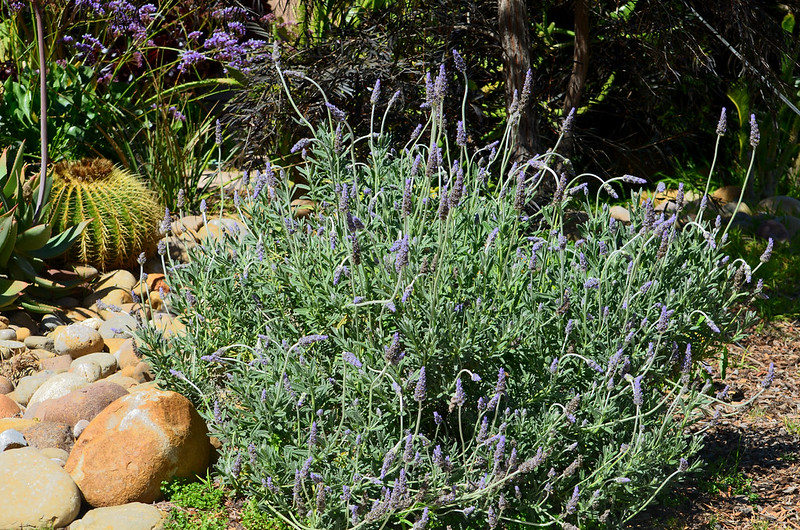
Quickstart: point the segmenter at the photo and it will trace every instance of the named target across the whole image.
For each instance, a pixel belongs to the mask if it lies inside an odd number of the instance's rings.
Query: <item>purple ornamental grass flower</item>
[[[420,403],[426,400],[426,379],[425,366],[421,367],[414,394],[413,399]]]
[[[716,134],[719,136],[723,136],[726,132],[727,126],[727,110],[724,106],[721,110],[720,118],[719,119],[716,130]]]

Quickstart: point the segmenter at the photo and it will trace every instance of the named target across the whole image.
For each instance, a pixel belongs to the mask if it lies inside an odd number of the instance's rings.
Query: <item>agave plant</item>
[[[12,163],[9,167],[9,149],[5,148],[0,156],[0,199],[2,210],[0,214],[0,310],[19,307],[37,312],[48,312],[55,309],[41,300],[67,291],[76,285],[57,281],[48,274],[45,260],[62,255],[77,239],[90,221],[85,221],[53,236],[51,224],[37,221],[37,201],[33,198],[41,192],[41,208],[46,210],[50,189],[49,179],[45,182],[44,189],[40,189],[40,176],[36,175],[28,180],[24,179],[27,167],[23,162],[23,148],[19,149]]]

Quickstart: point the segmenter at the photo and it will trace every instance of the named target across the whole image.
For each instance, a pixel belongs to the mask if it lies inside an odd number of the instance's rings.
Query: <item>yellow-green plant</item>
[[[0,155],[0,205],[2,209],[0,216],[0,310],[22,307],[29,310],[43,312],[53,310],[43,300],[70,289],[73,285],[56,281],[46,273],[45,260],[57,257],[65,252],[80,235],[88,223],[83,222],[62,231],[54,230],[51,224],[38,222],[36,216],[37,204],[42,204],[41,210],[46,212],[50,186],[39,187],[40,175],[25,180],[26,167],[23,163],[22,148],[9,166],[8,148]],[[34,196],[40,196],[43,201],[33,201]]]
[[[88,221],[88,227],[66,255],[73,262],[86,263],[104,270],[129,267],[134,265],[139,254],[153,248],[158,238],[158,222],[163,214],[155,195],[136,175],[113,165],[109,160],[97,158],[58,163],[52,169],[53,180],[50,221],[56,229],[64,229]]]

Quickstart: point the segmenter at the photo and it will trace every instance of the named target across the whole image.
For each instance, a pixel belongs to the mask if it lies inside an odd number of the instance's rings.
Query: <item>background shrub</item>
[[[726,361],[719,343],[740,332],[734,305],[749,296],[752,271],[747,263],[724,257],[721,223],[680,223],[676,215],[656,214],[649,200],[636,210],[631,225],[617,224],[599,204],[600,193],[617,194],[619,182],[642,183],[630,175],[604,182],[590,197],[586,173],[571,179],[555,170],[563,164],[552,151],[522,164],[510,163],[510,133],[501,142],[468,154],[463,119],[456,124],[455,143],[448,143],[442,111],[448,77],[444,69],[427,84],[427,125],[410,140],[370,134],[383,129],[376,111],[367,133],[351,132],[340,109],[327,105],[328,121],[293,148],[304,157],[293,185],[285,169],[269,165],[247,179],[233,197],[234,210],[247,228],[199,248],[190,264],[170,271],[172,309],[187,325],[186,335],[167,338],[149,329],[143,330],[144,350],[163,383],[191,396],[224,446],[217,470],[229,483],[295,528],[359,528],[406,525],[424,529],[430,520],[483,529],[517,521],[574,525],[620,524],[642,509],[667,482],[694,467],[701,438],[686,431],[725,397],[715,396],[713,359]],[[535,204],[536,190],[546,178],[557,182],[555,196],[549,204]],[[316,203],[313,215],[299,216],[290,202],[299,195]],[[513,132],[518,115],[512,115],[507,127]]]

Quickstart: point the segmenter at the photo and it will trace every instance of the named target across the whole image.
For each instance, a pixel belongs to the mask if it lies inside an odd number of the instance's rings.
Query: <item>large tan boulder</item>
[[[78,515],[81,504],[81,497],[78,488],[68,473],[64,471],[60,465],[31,447],[7,450],[0,454],[0,499],[0,528],[6,529],[29,528],[62,528],[70,524]]]
[[[92,420],[77,440],[65,467],[78,485],[87,502],[94,507],[111,506],[134,502],[150,503],[160,498],[160,483],[175,477],[191,477],[205,472],[209,462],[210,448],[206,425],[187,398],[175,392],[151,389],[122,397],[112,403]]]

